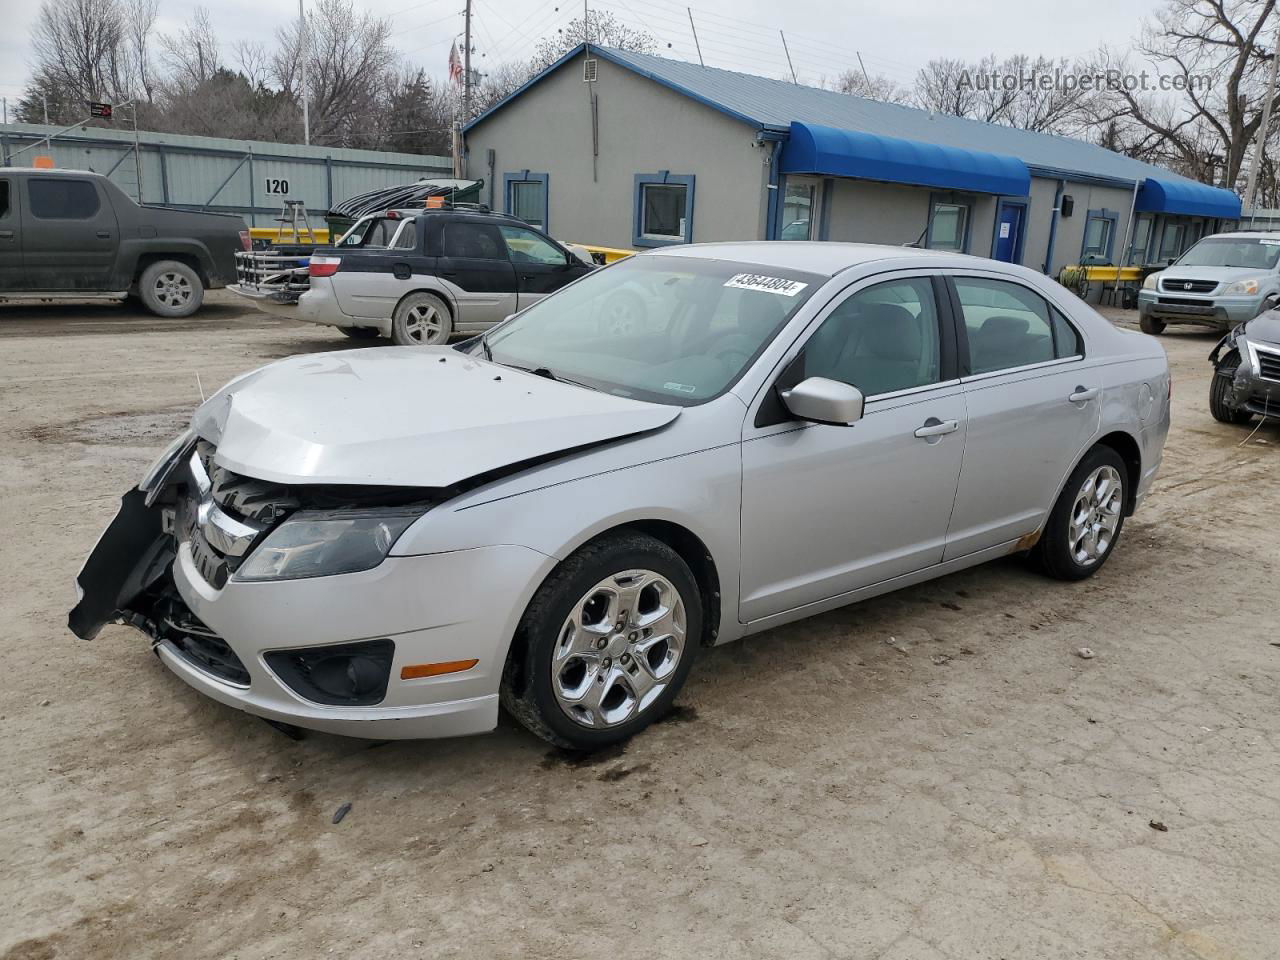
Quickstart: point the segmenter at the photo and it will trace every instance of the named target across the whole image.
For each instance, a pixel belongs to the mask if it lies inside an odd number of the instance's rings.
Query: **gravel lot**
[[[139,634],[116,626],[83,643],[64,628],[75,571],[126,489],[206,394],[240,371],[288,354],[350,347],[337,332],[274,321],[216,293],[196,319],[166,322],[116,305],[0,305],[0,622],[6,657],[1,673],[0,958],[17,958],[606,957],[880,958],[884,960],[1110,958],[1275,958],[1280,952],[1280,635],[1275,586],[1280,580],[1280,427],[1234,428],[1214,423],[1206,410],[1211,333],[1183,331],[1162,338],[1174,364],[1174,424],[1160,481],[1100,576],[1075,586],[1044,580],[1007,559],[704,654],[673,716],[620,751],[583,760],[555,753],[505,719],[495,734],[469,740],[379,744],[315,735],[299,743],[194,693],[157,663]]]

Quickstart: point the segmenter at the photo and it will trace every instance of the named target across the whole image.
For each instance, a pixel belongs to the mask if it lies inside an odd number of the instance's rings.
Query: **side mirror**
[[[810,377],[780,394],[783,404],[792,415],[800,419],[833,425],[851,426],[863,417],[864,397],[861,391],[852,385],[822,377]]]

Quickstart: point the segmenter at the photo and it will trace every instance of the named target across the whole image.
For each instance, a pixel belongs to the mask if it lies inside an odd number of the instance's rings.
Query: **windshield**
[[[648,255],[633,257],[593,273],[536,304],[484,338],[496,362],[554,376],[617,395],[677,405],[692,405],[711,399],[731,385],[784,324],[827,278],[802,272],[727,261]]]
[[[1179,266],[1231,267],[1272,270],[1280,259],[1280,239],[1260,238],[1236,238],[1223,237],[1202,239],[1175,262]]]

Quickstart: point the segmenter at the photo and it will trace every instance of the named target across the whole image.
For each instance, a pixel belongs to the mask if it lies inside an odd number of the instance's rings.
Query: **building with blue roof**
[[[622,248],[717,240],[802,239],[914,244],[1016,262],[1052,274],[1083,259],[1128,264],[1163,264],[1207,234],[1236,224],[1241,202],[1232,191],[1200,183],[1084,141],[1011,128],[646,54],[580,44],[463,128],[467,176],[487,179],[490,205],[535,223],[562,239]]]

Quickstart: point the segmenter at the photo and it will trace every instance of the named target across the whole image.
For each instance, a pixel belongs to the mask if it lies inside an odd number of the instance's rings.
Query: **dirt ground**
[[[350,347],[335,331],[274,321],[215,293],[197,319],[165,322],[116,305],[0,306],[0,786],[0,958],[18,958],[611,957],[879,958],[883,960],[1273,958],[1280,954],[1280,634],[1275,585],[1280,581],[1280,427],[1236,428],[1214,423],[1207,410],[1209,332],[1179,331],[1162,338],[1174,365],[1174,423],[1159,484],[1100,576],[1074,586],[1041,579],[1011,558],[705,653],[673,715],[622,750],[585,761],[555,753],[504,718],[496,734],[466,740],[380,744],[316,735],[294,743],[257,720],[200,697],[162,667],[139,634],[117,626],[84,643],[65,629],[74,573],[125,491],[206,393],[241,371],[292,353]]]

